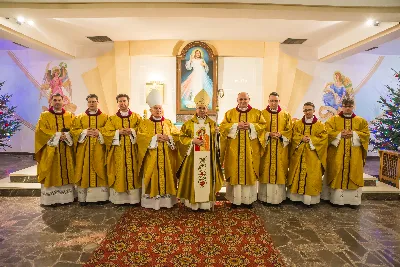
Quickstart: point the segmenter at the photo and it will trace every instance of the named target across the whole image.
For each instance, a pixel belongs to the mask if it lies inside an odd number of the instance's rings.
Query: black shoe
[[[231,209],[235,209],[240,208],[240,205],[237,205],[232,203],[231,205]]]
[[[86,202],[79,202],[80,206],[86,206],[89,204]]]
[[[249,209],[253,209],[253,204],[244,204],[245,207]]]

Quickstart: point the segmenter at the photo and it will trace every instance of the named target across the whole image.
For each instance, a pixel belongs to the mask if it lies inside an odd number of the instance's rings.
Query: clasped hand
[[[238,123],[238,129],[241,130],[248,130],[250,127],[250,123],[246,122],[242,122],[244,121]]]
[[[350,130],[342,130],[341,133],[341,137],[347,139],[352,137],[353,136],[353,132]]]
[[[303,137],[302,140],[304,143],[309,143],[310,141],[310,137],[306,135],[306,136]]]
[[[87,133],[86,135],[90,137],[98,137],[99,135],[99,133],[98,129],[87,128],[89,129],[87,129]]]
[[[119,128],[119,133],[120,135],[124,135],[128,136],[132,134],[132,132],[130,128],[121,128],[120,130]]]
[[[157,141],[160,142],[167,142],[169,141],[169,137],[166,135],[161,134],[157,134]]]
[[[65,132],[62,132],[60,137],[60,141],[66,141],[67,139]]]
[[[270,131],[269,136],[274,139],[278,139],[282,136],[281,133],[277,132],[271,132]]]

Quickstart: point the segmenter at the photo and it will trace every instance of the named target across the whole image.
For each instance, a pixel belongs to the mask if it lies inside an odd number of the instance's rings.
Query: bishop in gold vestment
[[[220,126],[221,140],[221,161],[224,165],[226,184],[226,198],[232,202],[233,209],[239,205],[243,204],[250,208],[252,203],[257,200],[257,186],[256,182],[259,177],[260,155],[262,150],[262,146],[265,146],[265,136],[263,133],[265,129],[265,121],[259,110],[252,108],[249,104],[250,99],[247,93],[243,92],[238,94],[237,101],[239,105],[235,108],[227,111]]]
[[[141,122],[138,132],[138,156],[140,176],[143,180],[142,198],[141,203],[142,207],[158,210],[163,207],[170,208],[176,204],[176,169],[177,152],[173,135],[176,137],[180,134],[171,121],[163,118],[162,97],[158,91],[153,89],[149,94],[147,98],[147,102],[150,107],[151,115],[150,119],[146,119]]]
[[[326,168],[326,161],[328,142],[328,138],[324,124],[317,119],[314,115],[315,107],[313,103],[307,101],[303,107],[304,115],[302,119],[295,122],[293,126],[293,134],[290,149],[290,163],[287,187],[287,197],[293,201],[301,201],[307,205],[316,204],[320,202],[320,194],[322,190],[322,177]]]
[[[178,172],[179,183],[177,196],[180,200],[186,206],[194,210],[202,209],[210,210],[215,201],[215,195],[222,188],[223,176],[221,167],[217,158],[217,148],[215,147],[217,126],[215,122],[207,116],[207,108],[210,102],[210,98],[204,89],[195,96],[194,100],[196,104],[196,113],[191,119],[184,123],[181,129],[178,146],[180,155],[179,159],[180,164],[180,168]]]
[[[74,138],[74,142],[76,146],[76,156],[75,177],[74,181],[78,188],[78,201],[83,205],[88,202],[101,202],[108,201],[109,197],[109,193],[106,169],[106,147],[104,143],[104,139],[101,133],[107,121],[108,116],[100,111],[97,107],[98,103],[98,97],[94,94],[90,94],[86,99],[88,104],[88,108],[85,113],[80,114],[75,118],[72,129],[72,133]]]
[[[370,133],[367,120],[353,114],[354,104],[354,100],[345,98],[342,103],[343,111],[337,115],[330,118],[326,123],[326,128],[328,133],[329,143],[327,161],[327,170],[325,176],[322,198],[330,201],[331,203],[339,205],[346,205],[356,206],[361,204],[362,188],[364,184],[363,171],[368,149]]]
[[[129,105],[129,96],[125,94],[120,94],[116,97],[119,109],[116,114],[109,117],[104,128],[103,133],[104,139],[107,146],[107,170],[108,184],[110,188],[110,201],[115,204],[136,204],[140,202],[141,188],[141,180],[138,175],[136,133],[141,119],[139,115],[130,111],[128,107]]]
[[[63,98],[60,94],[56,94],[51,97],[52,106],[49,110],[41,114],[35,130],[35,157],[38,163],[37,169],[38,177],[38,182],[41,183],[41,205],[47,205],[64,204],[74,201],[74,187],[73,183],[74,173],[73,142],[72,138],[69,132],[72,122],[74,118],[73,114],[62,109]]]
[[[266,140],[266,146],[261,159],[260,176],[259,183],[258,198],[261,202],[273,204],[279,204],[286,199],[286,186],[289,163],[288,148],[292,135],[292,125],[290,113],[283,111],[279,105],[279,96],[275,91],[269,95],[269,104],[266,109],[261,112],[266,122],[266,132],[265,136]]]

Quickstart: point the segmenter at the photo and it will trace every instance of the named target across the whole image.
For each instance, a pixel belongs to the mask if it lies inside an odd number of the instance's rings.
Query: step
[[[41,185],[37,181],[37,164],[10,174],[10,178],[0,179],[0,196],[40,196],[40,191]],[[396,188],[381,182],[379,182],[377,178],[364,173],[364,181],[365,185],[363,188],[363,192],[362,199],[371,199],[388,200],[399,199],[400,190]],[[217,200],[225,200],[226,187],[222,187],[217,197]]]
[[[29,197],[33,196],[37,197],[40,196],[41,190],[41,184],[39,183],[25,183],[27,182],[21,183],[12,182],[11,183],[10,178],[5,178],[0,180],[0,196],[5,197],[24,196]]]
[[[10,174],[10,178],[11,182],[16,183],[36,183],[37,181],[37,165],[33,165],[33,166],[14,172]],[[370,175],[364,173],[363,175],[364,179],[364,186],[376,186],[377,178]]]
[[[363,187],[362,192],[363,192],[362,197],[362,199],[373,200],[399,200],[400,198],[400,189],[397,188],[386,184],[382,182],[377,181],[375,186],[367,186]]]
[[[379,179],[375,177],[365,173],[363,174],[364,182],[364,186],[367,187],[372,186],[376,186],[376,184],[378,180]]]
[[[33,165],[33,166],[14,172],[9,175],[10,177],[10,181],[13,183],[37,183],[37,165]]]

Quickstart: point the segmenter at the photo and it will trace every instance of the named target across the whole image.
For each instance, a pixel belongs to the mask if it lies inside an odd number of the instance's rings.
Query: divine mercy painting
[[[196,107],[194,100],[195,96],[203,89],[207,92],[212,100],[207,108],[212,112],[215,108],[215,103],[214,99],[216,88],[216,57],[213,52],[208,46],[208,45],[202,42],[191,42],[182,51],[181,55],[177,57],[178,63],[178,89],[177,114],[192,113]]]

